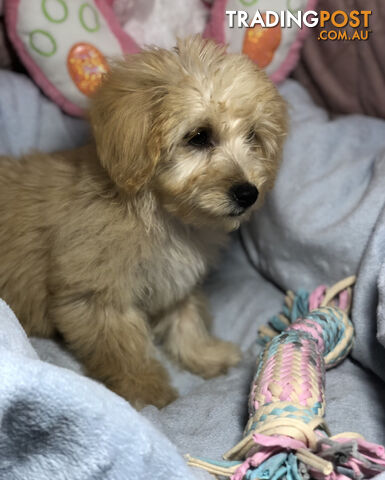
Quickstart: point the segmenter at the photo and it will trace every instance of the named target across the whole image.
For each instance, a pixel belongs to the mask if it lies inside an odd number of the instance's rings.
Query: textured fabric
[[[45,98],[34,84],[25,76],[12,73],[4,70],[0,70],[0,154],[7,154],[16,156],[33,150],[52,151],[75,147],[87,140],[88,127],[83,120],[73,119],[63,114],[57,106]]]
[[[99,384],[65,369],[50,365],[38,359],[16,319],[4,302],[0,301],[0,407],[2,422],[0,437],[0,480],[43,480],[112,479],[116,480],[152,478],[162,480],[176,479],[189,480],[194,478],[174,446],[143,417],[134,410],[128,403]]]
[[[303,46],[299,63],[293,73],[294,77],[306,87],[318,104],[335,113],[358,113],[385,118],[385,98],[383,93],[385,89],[385,56],[383,50],[383,46],[385,42],[385,3],[381,0],[319,0],[317,9],[332,12],[338,10],[349,12],[353,10],[372,10],[368,28],[358,27],[359,32],[369,30],[369,40],[360,40],[349,41],[337,40],[318,41],[321,30],[338,30],[326,24],[327,29],[322,29],[318,26],[312,29]],[[340,30],[353,34],[353,29],[348,27]],[[342,21],[340,16],[337,21]]]
[[[376,226],[362,260],[359,271],[354,301],[353,318],[356,324],[356,344],[352,355],[362,364],[373,371],[385,381],[385,262],[385,207],[382,212],[377,221]],[[365,322],[358,321],[365,318]],[[384,177],[382,179],[384,185]]]
[[[385,200],[384,180],[385,176],[385,121],[358,115],[344,116],[331,120],[325,111],[315,107],[307,92],[293,81],[287,81],[281,90],[289,101],[291,119],[290,134],[286,144],[283,162],[274,190],[268,197],[265,205],[241,231],[251,260],[264,275],[285,290],[303,287],[311,290],[320,284],[332,284],[345,277],[356,273],[365,248]]]

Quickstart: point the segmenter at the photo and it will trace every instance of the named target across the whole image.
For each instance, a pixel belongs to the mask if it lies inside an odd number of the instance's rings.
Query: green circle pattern
[[[79,11],[79,19],[81,24],[85,30],[91,33],[97,32],[100,28],[100,22],[98,13],[92,5],[88,3],[84,3],[80,6]],[[92,12],[94,16],[95,24],[94,28],[87,25],[84,19],[84,9],[89,8]]]
[[[252,6],[256,4],[260,0],[238,0],[245,6]]]
[[[54,55],[56,53],[57,49],[57,45],[52,35],[45,31],[43,30],[38,29],[31,31],[29,34],[29,43],[31,48],[37,53],[41,55],[46,57],[50,57]],[[42,35],[46,37],[50,40],[52,47],[51,51],[44,51],[37,47],[34,43],[35,42],[34,38],[37,34]]]
[[[42,0],[41,8],[45,16],[50,22],[55,23],[61,23],[65,21],[67,19],[68,15],[68,8],[66,4],[63,0]],[[55,1],[62,5],[63,9],[63,14],[62,18],[53,18],[49,13],[46,6],[47,1]]]

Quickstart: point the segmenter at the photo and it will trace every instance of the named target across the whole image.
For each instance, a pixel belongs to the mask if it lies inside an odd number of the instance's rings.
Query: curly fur
[[[89,373],[139,408],[148,403],[161,407],[177,397],[164,368],[155,358],[153,340],[161,342],[172,357],[187,369],[205,377],[218,375],[239,361],[240,353],[236,346],[212,337],[209,332],[210,315],[199,285],[230,230],[237,228],[262,201],[264,194],[273,184],[279,164],[286,127],[285,105],[275,88],[262,72],[244,56],[226,54],[223,48],[197,37],[181,41],[174,51],[153,48],[114,64],[92,102],[90,117],[95,139],[91,144],[76,150],[51,154],[36,153],[19,159],[0,158],[0,294],[13,308],[28,334],[48,337],[59,333],[70,348],[85,365]],[[229,190],[233,184],[249,181],[258,187],[260,195],[256,205],[235,217]],[[185,138],[203,125],[211,126],[214,140],[213,148],[195,149]]]

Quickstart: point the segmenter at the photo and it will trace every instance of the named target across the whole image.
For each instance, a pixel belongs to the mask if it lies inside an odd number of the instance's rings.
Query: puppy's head
[[[133,195],[141,191],[151,191],[167,211],[186,223],[196,225],[214,224],[229,230],[236,228],[261,203],[265,193],[273,184],[279,164],[286,130],[286,110],[284,102],[271,82],[246,56],[226,54],[224,48],[197,36],[180,42],[173,52],[154,48],[128,58],[114,65],[93,100],[90,112],[91,122],[101,162],[117,185]]]

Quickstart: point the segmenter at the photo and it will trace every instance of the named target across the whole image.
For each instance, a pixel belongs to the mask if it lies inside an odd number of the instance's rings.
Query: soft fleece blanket
[[[126,402],[99,384],[83,376],[79,364],[59,345],[52,341],[37,339],[28,340],[9,307],[0,302],[0,479],[12,480],[79,479],[209,479],[209,475],[185,466],[182,453],[217,458],[239,440],[246,419],[248,387],[254,370],[257,350],[255,340],[258,327],[281,308],[284,288],[314,287],[319,283],[330,283],[345,275],[359,272],[353,312],[358,337],[352,357],[327,374],[327,418],[332,432],[358,431],[374,442],[385,443],[383,396],[385,392],[385,226],[385,188],[385,122],[360,116],[332,119],[322,110],[314,106],[306,92],[296,82],[288,81],[281,88],[290,105],[292,129],[286,146],[283,165],[276,187],[262,209],[234,240],[218,268],[207,280],[206,287],[212,306],[215,333],[223,338],[238,341],[245,353],[244,362],[225,376],[206,381],[177,369],[164,359],[181,394],[179,399],[161,411],[149,405],[139,414]],[[86,125],[62,115],[56,107],[43,98],[28,80],[9,73],[0,72],[0,152],[18,154],[35,147],[50,150],[74,146],[84,141],[87,134]]]

